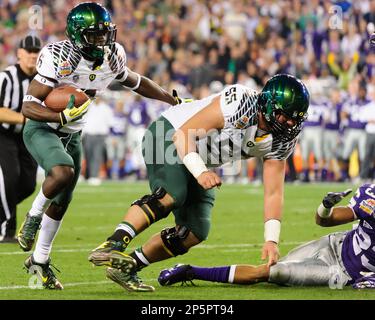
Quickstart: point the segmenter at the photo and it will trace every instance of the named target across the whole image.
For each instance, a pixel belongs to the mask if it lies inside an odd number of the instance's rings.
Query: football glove
[[[322,203],[324,207],[328,209],[331,208],[341,201],[342,199],[352,192],[352,189],[348,189],[342,192],[328,192],[327,194],[323,199]]]
[[[188,98],[180,98],[178,95],[176,90],[174,88],[172,91],[172,95],[177,103],[178,104],[192,102],[193,100],[194,99]]]
[[[375,289],[375,273],[371,272],[366,272],[368,273],[362,272],[360,273],[364,276],[362,277],[357,279],[353,285],[352,285],[354,289],[363,289],[368,288]]]
[[[66,125],[68,123],[76,121],[83,117],[83,116],[88,110],[88,105],[93,101],[89,98],[85,103],[80,106],[76,107],[74,105],[75,100],[75,96],[71,95],[70,99],[66,108],[64,111],[60,112],[60,121],[62,126]]]

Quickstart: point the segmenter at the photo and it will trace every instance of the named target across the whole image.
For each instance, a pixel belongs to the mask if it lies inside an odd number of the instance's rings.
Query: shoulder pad
[[[55,78],[58,79],[63,78],[70,75],[77,67],[82,57],[78,50],[73,45],[70,41],[66,40],[53,43],[46,46],[47,50],[50,52],[55,75]]]

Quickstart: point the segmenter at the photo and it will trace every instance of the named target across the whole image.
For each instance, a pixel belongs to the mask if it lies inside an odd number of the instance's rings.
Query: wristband
[[[25,95],[23,99],[23,102],[35,102],[39,104],[42,104],[42,101],[41,100],[37,98],[32,95]]]
[[[200,156],[197,152],[191,152],[184,156],[184,157],[182,161],[191,174],[197,179],[199,175],[208,170],[205,164]]]
[[[317,211],[317,213],[321,218],[326,219],[330,217],[332,213],[332,208],[333,207],[329,208],[324,207],[323,203],[321,203],[318,208]]]
[[[275,219],[269,219],[271,220],[267,220],[264,225],[264,236],[265,242],[270,241],[277,243],[279,242],[280,231],[281,227],[281,223],[279,220]]]
[[[39,74],[38,74],[34,77],[34,81],[35,80],[44,85],[54,88],[57,83],[57,82],[58,81],[54,82],[47,78]]]

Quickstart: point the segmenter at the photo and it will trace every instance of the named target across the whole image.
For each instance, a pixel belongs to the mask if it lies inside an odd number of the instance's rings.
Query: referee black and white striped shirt
[[[0,108],[8,108],[16,112],[21,112],[23,98],[27,91],[29,85],[34,76],[34,75],[29,76],[23,72],[19,64],[15,64],[8,67],[0,73]],[[20,133],[22,130],[23,124],[12,125],[7,123],[0,123],[0,133]]]

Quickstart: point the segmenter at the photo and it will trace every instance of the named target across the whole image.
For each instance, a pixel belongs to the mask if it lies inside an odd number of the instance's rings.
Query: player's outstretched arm
[[[264,196],[264,220],[265,224],[264,229],[264,235],[265,241],[262,252],[262,259],[266,259],[268,256],[268,261],[267,265],[270,266],[276,263],[280,256],[278,247],[281,225],[282,212],[284,195],[284,193],[285,160],[268,159],[264,161],[263,172]]]
[[[178,102],[173,96],[153,81],[144,76],[142,76],[128,69],[128,74],[126,78],[121,84],[128,88],[145,97],[154,99],[162,101],[167,103],[173,105],[177,104]]]
[[[330,192],[326,194],[321,203],[317,209],[315,216],[316,222],[319,225],[324,227],[335,226],[351,222],[355,219],[355,215],[351,207],[345,206],[333,207],[337,204],[353,190],[348,189],[342,192]]]
[[[0,122],[3,123],[12,124],[10,125],[17,124],[22,124],[25,120],[24,116],[20,113],[12,110],[8,108],[4,108],[3,106],[0,106]]]

